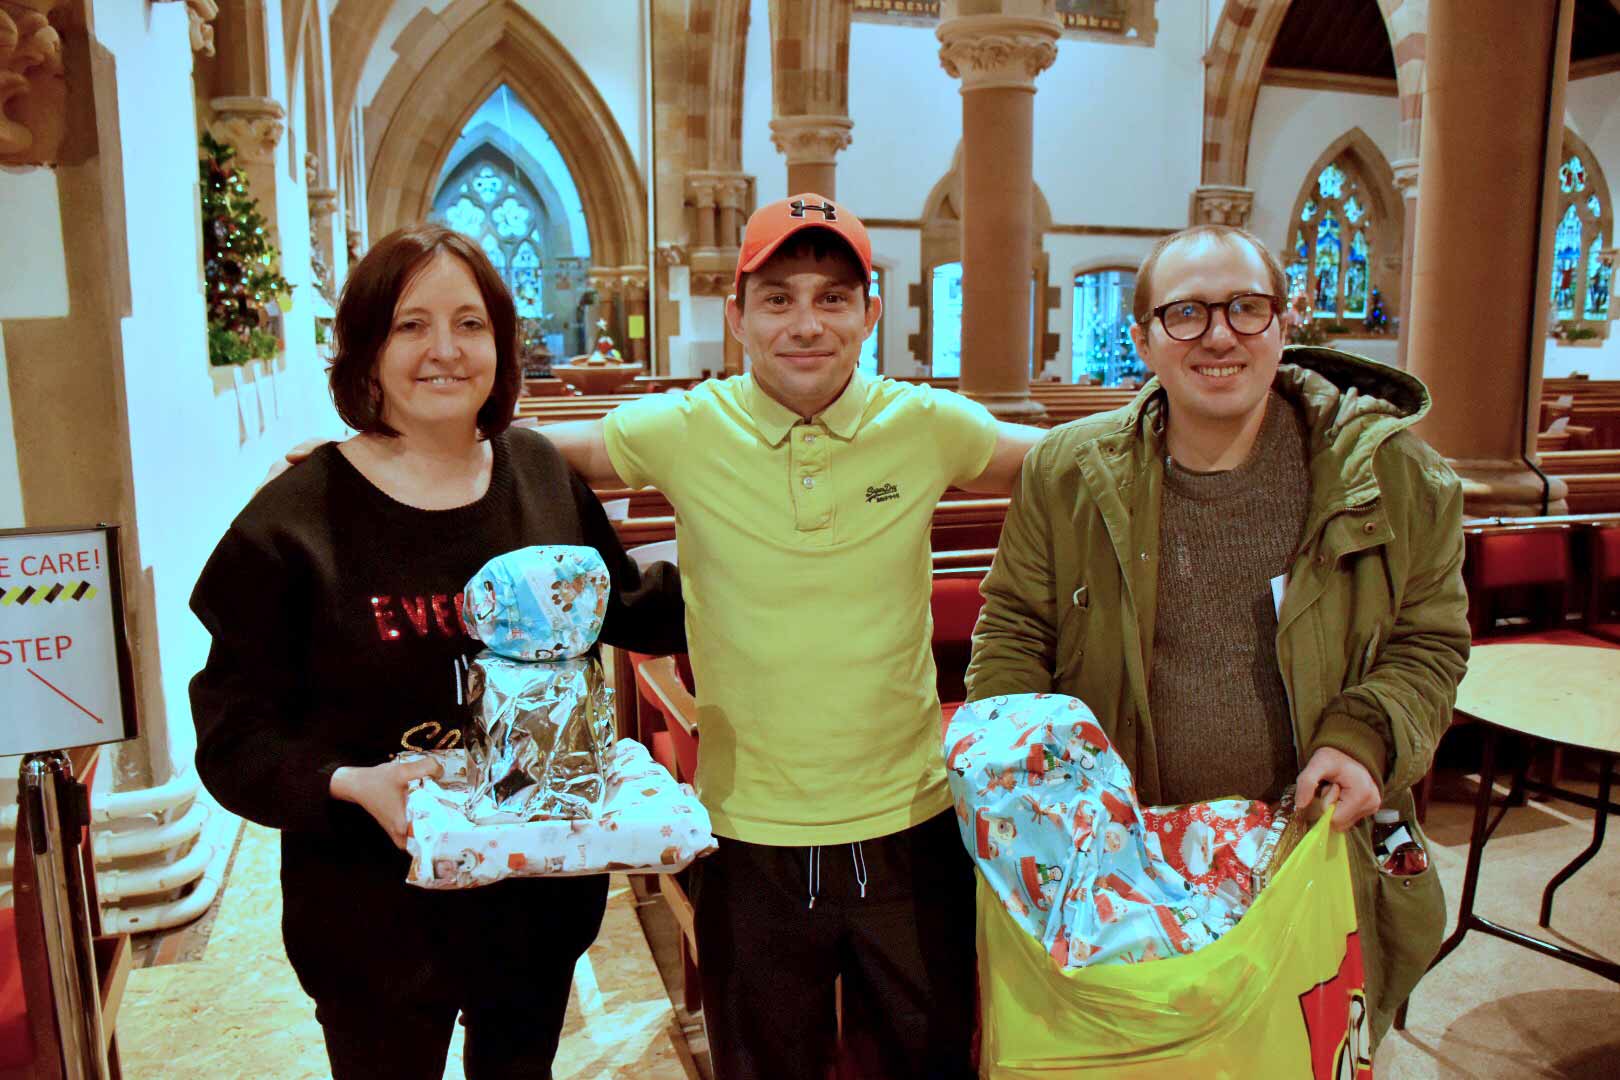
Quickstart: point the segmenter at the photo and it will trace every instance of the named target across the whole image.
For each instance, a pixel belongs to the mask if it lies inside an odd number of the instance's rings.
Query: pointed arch
[[[351,118],[365,64],[393,4],[382,0],[335,0],[329,22],[329,48],[331,57],[333,116],[339,135],[338,152],[340,167],[349,167],[350,155],[358,151],[353,145]]]
[[[1602,261],[1601,253],[1616,248],[1615,216],[1611,192],[1599,160],[1582,138],[1566,121],[1563,131],[1553,208],[1555,236],[1551,291],[1552,319],[1561,326],[1578,325],[1592,330],[1604,338],[1608,337],[1615,266]],[[1573,229],[1574,252],[1567,251],[1566,229]]]
[[[401,56],[385,81],[406,85],[369,159],[367,200],[369,229],[373,238],[427,215],[442,168],[466,124],[495,89],[504,82],[549,133],[581,190],[594,265],[617,267],[644,264],[647,255],[644,186],[622,131],[595,86],[564,47],[514,0],[498,0],[464,21],[429,56]]]
[[[1253,118],[1264,70],[1292,0],[1227,0],[1217,22],[1206,61],[1201,184],[1244,186]],[[1411,148],[1416,157],[1416,119],[1421,110],[1421,88],[1427,0],[1377,0],[1394,55],[1403,120],[1412,132]]]
[[[1394,185],[1393,170],[1379,148],[1360,127],[1354,127],[1338,138],[1321,153],[1304,176],[1277,251],[1285,265],[1295,262],[1296,234],[1301,232],[1306,205],[1314,201],[1318,180],[1328,166],[1337,164],[1352,178],[1363,203],[1364,231],[1370,239],[1371,256],[1368,262],[1367,296],[1375,287],[1383,297],[1386,312],[1397,315],[1400,291],[1400,258],[1404,248],[1405,204]],[[1351,242],[1351,223],[1346,222],[1344,244],[1347,251]],[[1365,312],[1348,316],[1352,319],[1363,318]]]

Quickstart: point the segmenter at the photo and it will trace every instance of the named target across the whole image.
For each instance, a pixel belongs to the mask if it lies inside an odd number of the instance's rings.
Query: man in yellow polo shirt
[[[845,1013],[874,1034],[888,1076],[970,1077],[974,968],[973,878],[953,817],[941,756],[940,716],[930,644],[930,522],[946,487],[1007,492],[1037,430],[996,423],[983,407],[953,393],[864,375],[855,369],[862,343],[881,315],[881,299],[869,295],[871,252],[865,227],[844,207],[808,193],[765,206],[748,221],[726,319],[752,361],[751,373],[620,406],[602,421],[548,426],[544,431],[588,480],[659,488],[674,505],[701,741],[697,788],[723,844],[696,867],[692,886],[710,1052],[720,1079],[821,1077],[835,1043],[833,980],[844,977]]]

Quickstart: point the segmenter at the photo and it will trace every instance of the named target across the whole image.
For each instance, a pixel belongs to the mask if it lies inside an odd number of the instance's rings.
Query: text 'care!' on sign
[[[134,713],[117,562],[116,527],[102,526],[60,531],[24,530],[0,532],[0,699],[5,702],[0,727],[0,754],[16,754],[110,742],[134,737]]]

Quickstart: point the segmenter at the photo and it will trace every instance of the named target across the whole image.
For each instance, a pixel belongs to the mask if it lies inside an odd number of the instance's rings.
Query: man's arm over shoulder
[[[1398,478],[1411,489],[1400,496],[1402,519],[1391,523],[1407,534],[1398,540],[1409,554],[1405,584],[1396,583],[1401,599],[1388,637],[1361,682],[1347,687],[1324,708],[1316,744],[1337,746],[1365,763],[1367,733],[1377,733],[1385,754],[1382,782],[1385,792],[1408,788],[1428,771],[1437,742],[1450,723],[1457,686],[1465,673],[1470,641],[1463,574],[1462,493],[1460,482],[1431,450],[1420,446],[1394,449]]]
[[[536,429],[556,447],[573,471],[577,473],[590,485],[597,487],[630,486],[617,472],[608,452],[603,420],[578,420],[545,425]]]
[[[1045,458],[1039,447],[1022,459],[994,562],[981,587],[985,602],[975,629],[972,656],[966,676],[969,701],[1002,694],[1051,690],[1058,632],[1052,553],[1052,511]]]
[[[1045,433],[1043,429],[997,420],[995,445],[988,464],[980,474],[962,485],[964,489],[972,492],[998,495],[1011,493],[1017,485],[1025,458],[1030,450]]]

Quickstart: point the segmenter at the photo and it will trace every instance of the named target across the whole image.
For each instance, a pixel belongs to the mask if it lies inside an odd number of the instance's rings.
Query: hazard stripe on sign
[[[53,582],[47,586],[16,586],[0,592],[0,606],[18,606],[26,604],[36,606],[42,603],[54,603],[60,601],[89,601],[97,595],[97,589],[87,581]]]

